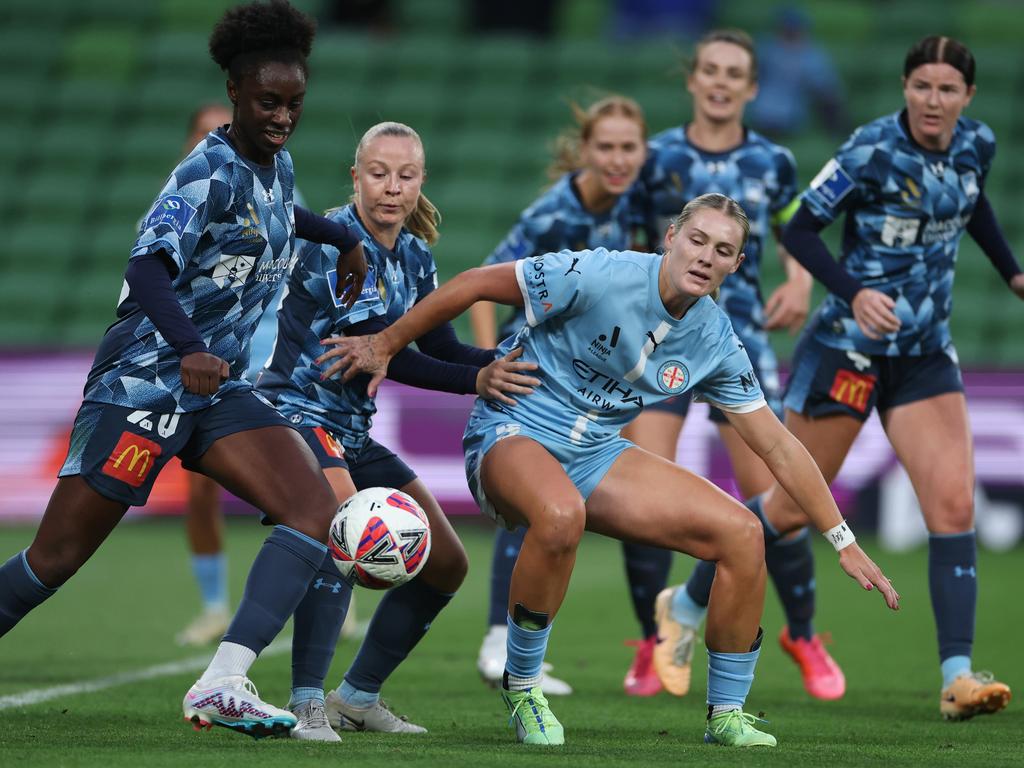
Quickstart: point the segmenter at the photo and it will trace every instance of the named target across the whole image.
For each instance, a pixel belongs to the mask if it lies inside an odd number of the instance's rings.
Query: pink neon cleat
[[[779,637],[780,646],[800,667],[805,689],[812,697],[823,700],[834,700],[842,698],[845,692],[845,677],[838,665],[825,648],[820,635],[816,634],[809,641],[803,638],[791,639],[787,628],[783,627]]]
[[[643,640],[627,640],[625,644],[636,648],[636,652],[633,662],[624,678],[624,688],[627,695],[645,697],[654,696],[662,690],[662,684],[653,667],[653,654],[657,641],[657,635],[653,635]]]

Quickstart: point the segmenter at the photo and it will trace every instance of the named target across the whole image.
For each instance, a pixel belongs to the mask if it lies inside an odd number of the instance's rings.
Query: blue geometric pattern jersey
[[[230,389],[250,386],[242,378],[248,363],[249,341],[259,320],[291,263],[294,237],[293,168],[287,149],[276,153],[273,166],[257,166],[240,156],[221,130],[209,134],[173,171],[142,224],[131,258],[163,250],[173,259],[177,273],[171,283],[186,315],[191,318],[210,351],[230,364],[230,377],[212,397],[184,392],[180,377],[180,359],[130,296],[125,282],[117,309],[117,321],[109,328],[99,346],[84,391],[84,400],[145,409],[161,413],[189,412],[208,407]]]
[[[330,213],[328,217],[347,225],[362,241],[368,269],[362,292],[352,308],[347,310],[335,296],[337,249],[329,245],[307,244],[300,253],[289,277],[278,313],[278,335],[271,361],[259,378],[258,387],[295,425],[307,427],[320,426],[341,437],[344,448],[359,451],[366,441],[376,407],[374,401],[366,395],[366,377],[360,377],[345,385],[337,377],[323,382],[320,377],[323,370],[314,360],[325,352],[321,339],[340,334],[349,326],[371,318],[383,317],[389,325],[406,313],[416,302],[436,288],[436,265],[428,245],[405,229],[400,232],[393,252],[381,244],[366,230],[351,204]]]
[[[717,153],[704,151],[690,143],[686,135],[686,125],[661,132],[649,141],[647,160],[641,174],[636,197],[639,215],[643,222],[651,249],[660,245],[668,226],[679,214],[686,203],[702,194],[717,193],[727,195],[740,203],[750,222],[750,236],[744,250],[745,259],[737,272],[727,277],[721,286],[719,302],[733,320],[734,327],[746,343],[748,336],[763,332],[763,301],[760,290],[760,273],[766,238],[773,224],[784,224],[783,214],[798,194],[796,164],[791,152],[747,128],[743,143],[733,149]]]
[[[614,251],[623,250],[629,247],[634,214],[629,192],[619,197],[613,207],[607,212],[595,214],[584,209],[573,181],[578,171],[561,177],[522,213],[517,223],[506,237],[484,261],[484,266],[516,261],[525,258],[563,250],[581,251],[603,247]],[[499,340],[514,334],[526,321],[524,311],[517,309],[501,325],[497,335]]]
[[[826,225],[846,212],[840,263],[866,287],[880,290],[896,300],[895,312],[902,322],[900,330],[877,341],[862,335],[847,303],[830,293],[812,320],[816,339],[829,346],[878,356],[922,355],[945,349],[952,344],[948,324],[952,306],[952,285],[959,241],[969,221],[995,154],[995,137],[986,124],[962,116],[957,123],[947,152],[930,152],[914,142],[898,112],[860,127],[818,174],[801,200],[813,215]]]
[[[599,249],[587,252],[566,251],[517,261],[516,274],[525,303],[528,325],[501,344],[500,355],[522,345],[522,360],[537,362],[543,374],[540,386],[510,409],[497,402],[478,400],[475,407],[502,410],[512,419],[560,443],[586,447],[611,438],[645,406],[692,389],[698,397],[727,411],[745,413],[767,405],[749,360],[725,313],[708,297],[700,298],[680,320],[669,315],[658,291],[658,274],[663,255]]]

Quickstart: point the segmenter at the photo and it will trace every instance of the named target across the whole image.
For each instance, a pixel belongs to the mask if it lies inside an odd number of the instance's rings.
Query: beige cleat
[[[227,630],[230,622],[231,616],[226,609],[212,609],[206,610],[194,619],[186,628],[176,635],[175,640],[178,645],[185,646],[203,646],[220,641]]]
[[[654,669],[665,690],[674,696],[685,696],[690,688],[692,658],[697,639],[697,628],[682,624],[674,619],[671,614],[672,598],[676,588],[663,589],[656,598],[655,609],[655,618],[657,625],[657,642],[653,651],[653,663]]]
[[[979,714],[990,714],[1005,709],[1012,697],[1010,689],[1006,684],[994,680],[990,672],[972,672],[960,675],[947,687],[942,690],[940,697],[940,712],[945,720],[965,720]]]

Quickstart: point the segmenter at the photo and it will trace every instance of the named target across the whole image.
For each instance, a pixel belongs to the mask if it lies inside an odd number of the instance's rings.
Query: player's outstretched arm
[[[730,423],[766,464],[781,486],[803,510],[812,524],[825,536],[838,552],[841,567],[866,590],[877,588],[891,609],[898,610],[899,596],[886,576],[859,546],[837,507],[826,482],[806,448],[784,427],[768,406],[743,414],[727,413]]]
[[[384,378],[389,359],[401,349],[430,330],[455,318],[477,301],[486,300],[508,305],[522,306],[523,298],[516,279],[514,262],[467,270],[441,286],[415,305],[411,310],[380,334],[356,337],[336,336],[321,340],[323,345],[333,347],[317,359],[318,364],[331,363],[321,376],[326,379],[342,373],[342,380],[347,382],[360,373],[371,374],[371,380],[366,391],[370,396],[374,395],[380,382]]]

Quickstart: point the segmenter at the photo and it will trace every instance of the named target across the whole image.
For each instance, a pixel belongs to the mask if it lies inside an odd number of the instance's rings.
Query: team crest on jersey
[[[161,198],[157,202],[146,221],[144,229],[151,229],[163,224],[169,225],[178,236],[182,236],[189,224],[195,216],[197,209],[191,205],[181,195],[173,194]]]
[[[256,257],[243,255],[222,254],[219,262],[213,271],[212,278],[221,288],[240,286],[244,284],[256,262]]]
[[[980,191],[978,186],[976,174],[972,171],[967,171],[960,174],[960,181],[965,195],[972,203],[978,196]]]
[[[675,360],[670,360],[662,365],[659,369],[657,377],[657,381],[658,385],[662,391],[668,394],[679,394],[685,389],[689,381],[689,375],[688,370],[682,362]]]
[[[922,190],[913,179],[909,177],[905,177],[905,189],[901,191],[901,199],[908,207],[919,208],[922,203]]]

